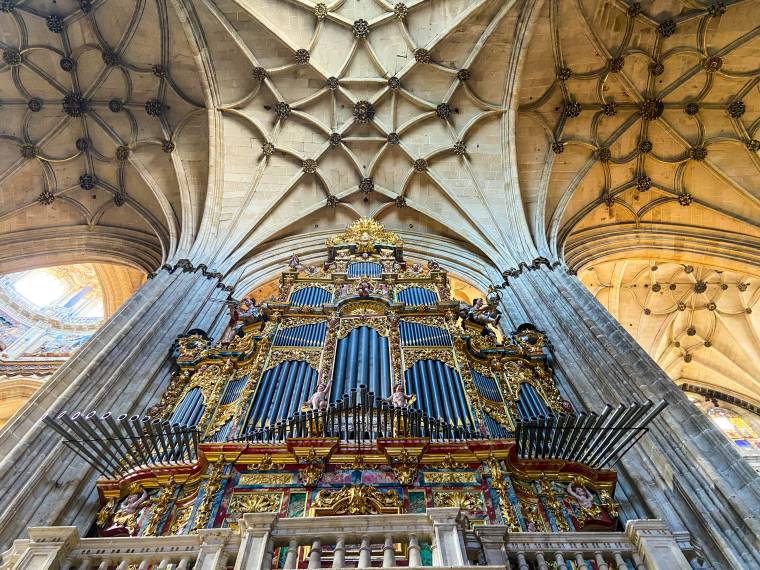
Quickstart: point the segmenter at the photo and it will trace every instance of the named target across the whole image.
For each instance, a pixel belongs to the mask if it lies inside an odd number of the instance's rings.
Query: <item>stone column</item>
[[[760,479],[706,417],[689,402],[683,393],[637,343],[592,296],[578,280],[560,268],[552,270],[543,267],[512,278],[502,295],[512,323],[528,321],[547,332],[554,346],[554,367],[562,393],[582,409],[598,411],[606,404],[666,400],[669,405],[651,427],[651,431],[615,466],[619,471],[619,497],[626,518],[662,518],[673,531],[689,531],[692,537],[702,542],[707,558],[716,565],[728,567],[760,567]]]
[[[278,515],[277,513],[257,513],[255,514],[244,514],[240,521],[241,543],[234,570],[269,570],[271,563],[267,554],[272,529]],[[269,559],[269,565],[264,563]]]
[[[198,557],[194,566],[194,570],[217,570],[226,568],[226,558],[225,549],[232,535],[232,530],[228,528],[221,528],[217,529],[199,529],[198,533],[201,543]]]
[[[30,526],[75,524],[82,534],[89,529],[97,508],[95,481],[98,474],[61,443],[61,438],[39,420],[47,413],[89,411],[135,414],[143,414],[150,405],[157,402],[168,383],[171,364],[167,356],[172,341],[185,331],[211,322],[224,308],[224,304],[208,302],[228,294],[218,286],[219,278],[191,270],[193,266],[183,265],[169,270],[161,270],[154,278],[147,281],[101,328],[95,335],[46,382],[17,415],[0,430],[0,551],[4,550]]]
[[[507,538],[508,530],[506,526],[500,525],[482,525],[474,528],[475,535],[477,536],[482,546],[486,565],[493,566],[506,566],[507,562],[507,556],[505,548],[505,542]]]
[[[465,566],[469,565],[466,555],[464,542],[457,524],[457,520],[460,510],[456,508],[441,508],[428,508],[426,512],[433,525],[432,564],[436,567]]]
[[[27,529],[30,539],[25,549],[21,551],[19,556],[13,568],[15,570],[58,570],[62,565],[71,549],[75,547],[79,540],[79,536],[76,527],[35,527]]]
[[[631,520],[626,523],[625,534],[635,546],[648,570],[689,570],[691,567],[664,521],[656,519],[648,520]]]

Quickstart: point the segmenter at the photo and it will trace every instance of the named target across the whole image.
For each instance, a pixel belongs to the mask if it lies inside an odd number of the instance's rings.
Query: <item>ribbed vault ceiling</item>
[[[517,144],[522,196],[533,235],[539,244],[565,257],[575,267],[597,258],[641,248],[660,250],[681,249],[700,254],[709,251],[724,258],[756,263],[760,238],[760,133],[760,98],[758,94],[760,35],[760,7],[757,2],[716,2],[676,1],[628,2],[605,0],[546,0],[537,18],[521,84]]]
[[[585,0],[414,0],[407,2],[339,0],[322,4],[307,0],[133,0],[128,2],[5,0],[0,6],[1,75],[0,96],[0,267],[82,260],[118,260],[149,269],[182,256],[226,272],[281,237],[337,229],[358,216],[374,216],[398,231],[454,238],[503,269],[538,255],[566,259],[574,268],[610,255],[669,250],[721,258],[720,266],[759,264],[760,228],[758,59],[760,12],[757,0],[732,2]]]

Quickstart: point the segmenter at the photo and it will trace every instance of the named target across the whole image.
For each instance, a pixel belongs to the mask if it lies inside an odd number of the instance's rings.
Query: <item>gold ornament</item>
[[[153,507],[150,520],[145,530],[144,535],[147,536],[156,536],[156,533],[161,520],[166,513],[171,499],[175,491],[174,477],[172,476],[160,492]]]
[[[284,485],[292,483],[292,474],[288,473],[268,473],[264,474],[244,474],[240,476],[238,485]]]
[[[174,520],[170,528],[169,533],[172,535],[176,535],[181,534],[188,522],[192,513],[193,505],[191,504],[176,511]]]
[[[475,477],[473,473],[465,472],[424,472],[424,478],[426,483],[475,483]]]
[[[382,494],[374,488],[363,484],[359,485],[346,486],[338,491],[322,490],[317,493],[313,507],[315,515],[343,515],[348,514],[352,515],[363,514],[398,514],[401,509],[401,501],[395,491],[390,490]]]
[[[402,486],[406,486],[410,485],[416,480],[419,461],[418,458],[410,456],[406,449],[402,449],[398,459],[391,461],[392,468],[397,479]]]
[[[435,507],[456,507],[468,511],[483,511],[483,501],[481,492],[471,492],[458,491],[454,492],[433,492],[433,503]]]
[[[317,456],[315,449],[312,448],[309,453],[305,461],[306,466],[299,471],[302,483],[306,487],[315,487],[324,473],[324,461]]]
[[[341,234],[326,240],[327,247],[333,247],[341,245],[357,245],[357,253],[375,253],[375,244],[379,244],[397,247],[402,247],[403,243],[397,234],[385,230],[384,226],[375,220],[367,218],[361,218],[348,226],[346,230]]]
[[[197,511],[195,526],[195,531],[205,527],[209,519],[214,498],[220,486],[223,471],[225,466],[223,456],[220,456],[217,462],[212,466],[211,471],[206,484],[205,493],[204,497]]]
[[[235,513],[262,513],[279,512],[282,497],[282,493],[234,493],[231,498],[228,505],[228,512]]]
[[[114,513],[114,509],[116,505],[116,498],[110,498],[106,503],[100,510],[97,515],[96,523],[99,527],[103,527]]]

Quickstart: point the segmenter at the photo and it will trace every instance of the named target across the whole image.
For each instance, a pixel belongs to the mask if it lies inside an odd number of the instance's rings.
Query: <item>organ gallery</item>
[[[97,484],[101,507],[95,524],[102,537],[180,535],[218,526],[238,530],[243,513],[277,513],[284,518],[425,513],[428,508],[458,508],[468,532],[480,525],[504,525],[512,532],[606,531],[616,529],[619,512],[615,497],[616,474],[606,467],[634,442],[660,407],[625,405],[585,422],[554,383],[548,336],[527,322],[507,336],[499,330],[498,288],[470,304],[452,299],[447,270],[434,260],[406,260],[401,239],[373,220],[361,219],[327,242],[323,262],[305,265],[294,256],[280,278],[278,297],[264,301],[229,299],[231,319],[219,343],[199,329],[178,337],[171,354],[177,366],[167,390],[145,418],[63,414],[45,420],[65,437],[72,449],[103,472]],[[431,543],[421,542],[419,557],[431,563]],[[359,553],[347,544],[349,559]],[[285,546],[272,555],[288,556]]]

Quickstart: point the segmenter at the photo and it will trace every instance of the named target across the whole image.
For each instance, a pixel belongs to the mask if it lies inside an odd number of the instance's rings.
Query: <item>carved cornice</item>
[[[548,268],[549,270],[553,270],[562,265],[560,261],[551,261],[547,258],[543,257],[535,257],[530,263],[524,262],[518,263],[517,267],[508,269],[502,272],[503,282],[499,288],[504,288],[509,286],[509,278],[515,278],[527,271],[534,271],[540,269],[542,266]]]
[[[220,272],[212,272],[208,270],[208,266],[202,263],[194,266],[189,259],[184,258],[179,260],[173,265],[166,263],[161,266],[156,272],[151,272],[147,274],[147,279],[154,279],[157,275],[158,271],[164,270],[171,274],[175,273],[179,268],[184,273],[196,273],[200,271],[205,278],[209,279],[216,279],[220,282],[215,286],[228,292],[233,292],[235,288],[230,285],[226,285],[222,282],[223,274]]]

